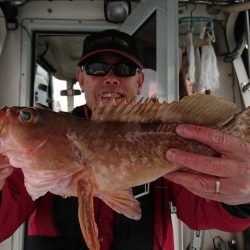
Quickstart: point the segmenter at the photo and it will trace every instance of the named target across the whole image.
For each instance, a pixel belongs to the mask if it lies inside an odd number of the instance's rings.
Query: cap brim
[[[87,59],[94,55],[98,54],[99,53],[106,52],[110,52],[115,53],[121,55],[125,57],[136,64],[139,68],[143,68],[143,65],[138,59],[127,53],[119,50],[111,49],[99,49],[101,50],[96,50],[84,56],[77,62],[77,66],[78,66],[82,63]]]

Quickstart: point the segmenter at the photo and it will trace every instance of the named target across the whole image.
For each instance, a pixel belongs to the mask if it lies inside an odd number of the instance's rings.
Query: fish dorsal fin
[[[134,122],[149,123],[153,122],[168,123],[186,123],[209,126],[220,126],[226,123],[233,118],[237,107],[234,103],[212,95],[200,94],[195,94],[183,98],[178,102],[174,101],[170,103],[165,102],[161,103],[152,99],[140,100],[136,102],[133,99],[131,102],[124,104],[103,106],[98,104],[94,110],[91,119],[96,121],[115,122]]]

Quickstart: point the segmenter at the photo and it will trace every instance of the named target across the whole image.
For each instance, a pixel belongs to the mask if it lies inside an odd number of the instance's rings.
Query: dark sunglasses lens
[[[91,64],[86,64],[85,67],[86,73],[90,75],[97,76],[104,76],[108,73],[109,69],[109,65],[104,63],[89,63]]]
[[[131,63],[131,65],[123,63],[119,63],[119,64],[114,65],[114,73],[118,76],[134,76],[136,72],[137,68],[136,65],[132,65]]]
[[[114,74],[121,77],[132,76],[136,75],[137,67],[135,64],[120,63],[112,65],[111,65],[104,63],[98,62],[94,62],[92,63],[88,63],[84,65],[84,69],[85,69],[87,74],[89,75],[96,76],[103,76],[107,75],[110,69],[112,69]]]

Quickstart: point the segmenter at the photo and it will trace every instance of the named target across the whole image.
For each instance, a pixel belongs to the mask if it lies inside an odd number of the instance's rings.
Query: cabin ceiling
[[[77,69],[76,64],[80,57],[82,52],[82,48],[84,39],[87,34],[60,34],[38,33],[35,35],[36,41],[36,46],[35,57],[36,61],[44,67],[52,71],[58,79],[67,80],[76,80],[76,71]],[[145,28],[147,30],[141,34],[137,39],[146,41],[147,45],[151,48],[155,47],[155,18],[149,22]],[[191,1],[197,3],[215,4],[226,5],[238,2],[240,1],[226,0],[214,0],[208,1],[196,0],[198,1]],[[180,4],[189,3],[191,0],[185,0],[183,1],[179,1]],[[27,0],[28,2],[37,1],[52,1],[50,0]],[[138,3],[142,0],[133,0],[133,1]],[[80,1],[92,1],[90,0],[77,0]],[[91,0],[94,1],[102,1],[100,0]],[[150,64],[146,66],[150,68]],[[73,1],[71,0],[64,0],[67,1]],[[52,0],[57,1],[59,0]]]
[[[63,80],[76,80],[76,67],[77,62],[80,58],[82,52],[83,42],[86,35],[82,34],[77,35],[73,34],[48,34],[38,33],[36,36],[36,62],[48,70],[52,71],[56,78]]]

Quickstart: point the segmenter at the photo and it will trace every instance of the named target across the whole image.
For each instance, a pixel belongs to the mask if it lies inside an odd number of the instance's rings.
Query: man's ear
[[[76,75],[77,81],[78,79],[79,85],[80,87],[82,92],[84,92],[84,74],[82,70],[78,70]]]
[[[137,95],[140,95],[141,93],[142,88],[144,81],[144,73],[142,72],[140,72],[138,76],[138,84]]]

